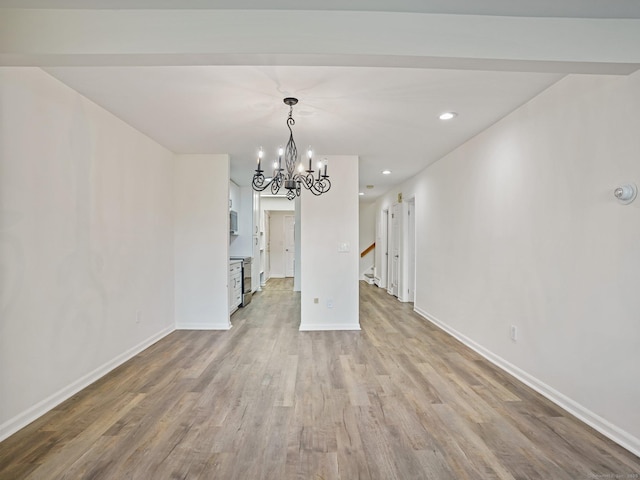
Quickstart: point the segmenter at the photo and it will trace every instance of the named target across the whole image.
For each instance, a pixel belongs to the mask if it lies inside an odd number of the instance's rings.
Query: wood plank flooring
[[[228,332],[176,331],[0,444],[0,479],[317,479],[439,479],[627,479],[640,478],[640,459],[600,435],[413,313],[411,304],[401,304],[382,289],[360,282],[361,332],[298,332],[300,299],[289,280],[274,280],[245,307],[232,316],[233,328]]]

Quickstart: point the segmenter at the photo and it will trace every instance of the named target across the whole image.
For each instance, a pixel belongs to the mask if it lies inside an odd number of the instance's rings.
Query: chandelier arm
[[[310,174],[309,174],[305,183],[306,188],[311,191],[315,195],[320,195],[329,191],[331,187],[331,183],[328,176],[323,176],[319,179],[314,177]]]
[[[272,178],[271,183],[271,194],[276,195],[279,191],[282,185],[282,174],[283,173],[279,172]]]
[[[311,173],[307,173],[307,175],[300,175],[300,179],[303,186],[308,190],[312,188],[315,180],[313,174]]]
[[[314,188],[322,194],[325,193],[329,191],[331,187],[331,183],[328,177],[324,177],[314,183]]]
[[[271,185],[271,180],[266,180],[265,176],[263,175],[261,171],[256,170],[256,175],[255,173],[252,182],[252,188],[256,191],[263,191]]]

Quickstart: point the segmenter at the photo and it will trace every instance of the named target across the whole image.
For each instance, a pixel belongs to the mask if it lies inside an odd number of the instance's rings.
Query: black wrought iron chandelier
[[[278,159],[273,164],[273,173],[271,177],[265,177],[262,167],[262,160],[264,153],[261,146],[258,154],[257,167],[253,176],[252,186],[255,191],[263,191],[269,187],[273,195],[277,194],[283,186],[286,190],[286,197],[291,200],[300,195],[302,186],[317,196],[329,191],[331,186],[327,170],[327,161],[317,163],[317,177],[312,167],[312,160],[313,152],[309,146],[308,153],[308,169],[304,170],[303,162],[298,160],[298,154],[297,147],[293,138],[292,126],[296,124],[292,116],[292,109],[298,102],[297,98],[287,97],[282,101],[290,107],[286,123],[290,133],[289,139],[284,150],[280,147],[278,153]],[[282,166],[282,158],[284,154],[285,166]]]

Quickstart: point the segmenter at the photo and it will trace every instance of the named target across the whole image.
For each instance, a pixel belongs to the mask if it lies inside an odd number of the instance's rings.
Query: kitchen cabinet
[[[242,261],[231,261],[229,265],[229,282],[228,286],[229,296],[229,310],[230,314],[234,313],[238,308],[242,302]]]
[[[239,203],[237,207],[238,215],[238,235],[230,236],[229,253],[231,257],[251,257],[253,260],[250,274],[251,278],[252,292],[260,290],[260,214],[260,202],[261,198],[259,192],[254,192],[251,186],[237,187]],[[236,201],[232,204],[236,205]]]

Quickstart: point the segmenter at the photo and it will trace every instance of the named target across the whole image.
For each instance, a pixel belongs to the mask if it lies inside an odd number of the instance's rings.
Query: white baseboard
[[[143,341],[65,387],[9,420],[0,426],[0,441],[4,440],[16,432],[51,410],[61,403],[77,393],[133,357],[169,334],[176,329],[172,326],[161,331],[149,338]]]
[[[495,365],[513,376],[551,401],[610,439],[634,454],[640,457],[640,439],[639,439],[591,411],[585,407],[531,375],[483,347],[427,312],[415,306],[414,311],[431,323],[454,337]]]
[[[233,326],[230,324],[212,324],[214,325],[195,323],[181,323],[176,325],[176,330],[201,330],[205,331],[222,330],[222,331],[226,330],[230,330]]]
[[[308,324],[304,325],[300,324],[299,331],[357,331],[361,330],[359,323],[354,324],[314,324],[312,325]]]

